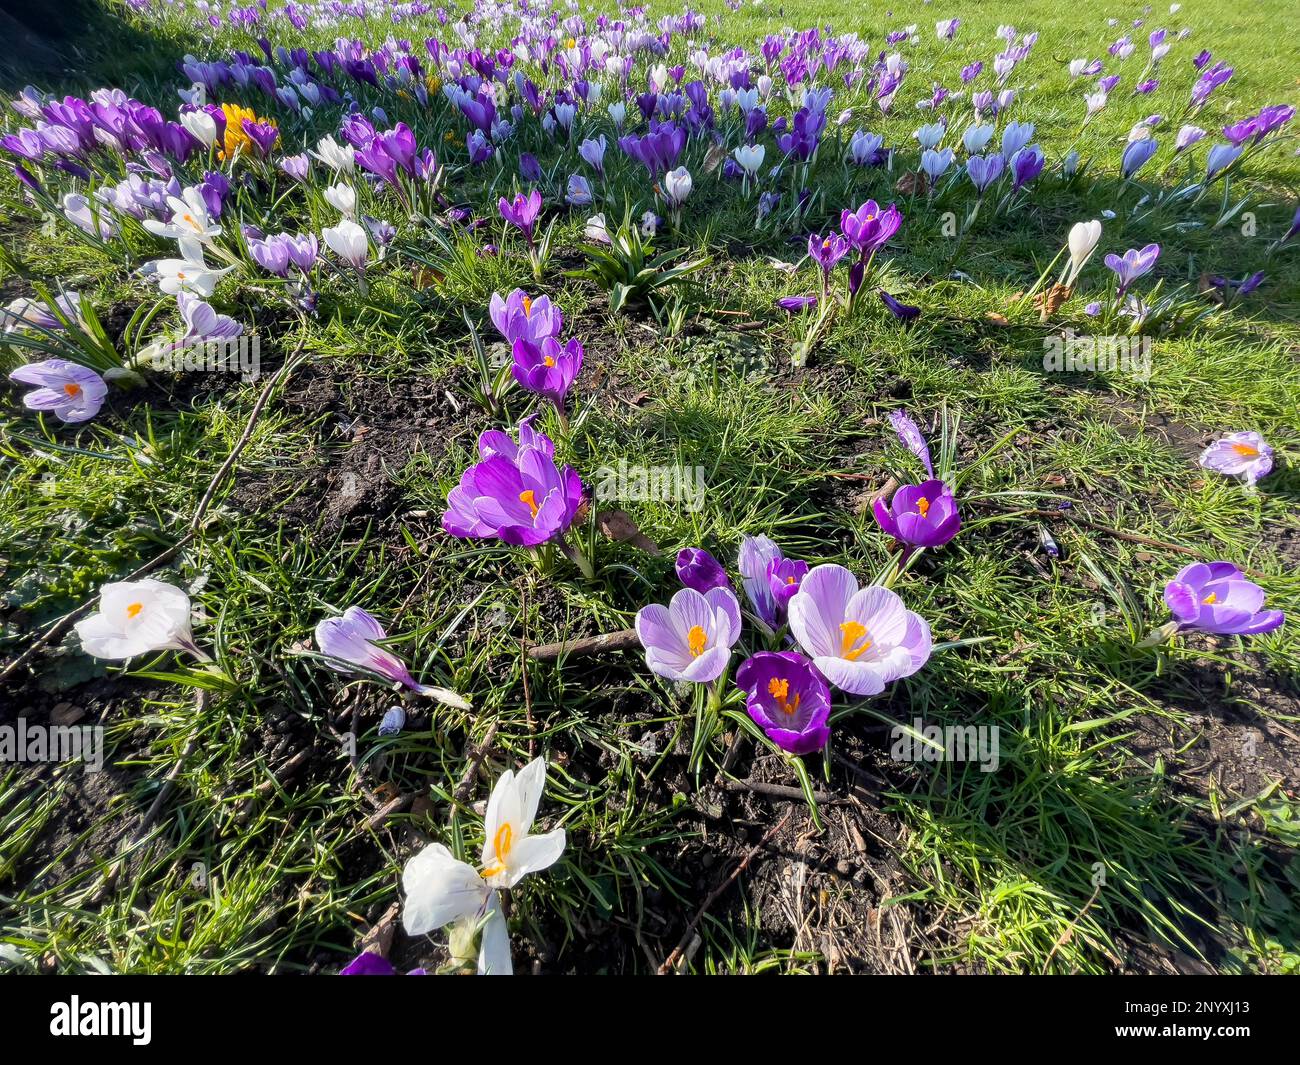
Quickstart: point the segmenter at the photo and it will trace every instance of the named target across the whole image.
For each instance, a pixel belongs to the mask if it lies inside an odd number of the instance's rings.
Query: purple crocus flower
[[[1039,176],[1045,166],[1045,153],[1036,145],[1019,149],[1011,159],[1011,170],[1013,178],[1013,191],[1018,191]]]
[[[686,142],[686,131],[672,122],[651,123],[650,131],[642,136],[627,135],[618,140],[619,147],[630,157],[642,163],[646,168],[652,180],[656,180],[669,170],[675,167]]]
[[[544,434],[531,428],[530,418],[521,423],[519,443],[498,430],[486,430],[479,438],[480,461],[468,468],[448,497],[449,506],[442,519],[443,529],[453,536],[474,539],[497,539],[510,545],[534,547],[550,541],[568,529],[583,501],[583,485],[578,475],[569,465],[557,470],[554,460],[554,443]]]
[[[1121,163],[1121,175],[1126,179],[1130,178],[1148,162],[1157,150],[1158,145],[1154,138],[1148,136],[1131,141],[1126,147],[1123,153]]]
[[[905,448],[921,461],[930,478],[934,477],[933,464],[928,446],[920,430],[909,414],[903,410],[894,410],[888,416],[892,427]]]
[[[880,528],[895,539],[912,547],[933,548],[946,544],[958,533],[961,524],[959,511],[952,491],[946,483],[939,479],[931,479],[919,485],[905,485],[896,491],[888,507],[881,498],[873,503],[873,513]]]
[[[564,347],[553,337],[547,335],[538,344],[523,338],[514,340],[512,347],[513,362],[512,373],[516,381],[525,389],[550,399],[561,410],[565,396],[581,371],[584,354],[583,345],[574,337]]]
[[[769,591],[776,606],[776,613],[778,617],[784,616],[790,599],[796,594],[809,569],[807,562],[782,557],[770,560],[767,567],[767,576]]]
[[[558,337],[563,327],[563,316],[545,295],[534,299],[530,297],[521,289],[515,289],[504,300],[497,292],[492,295],[489,306],[490,317],[495,327],[512,347],[518,341],[523,340],[538,347],[547,338]]]
[[[1133,282],[1148,273],[1153,267],[1160,253],[1160,246],[1154,242],[1141,249],[1128,249],[1122,257],[1109,252],[1105,257],[1104,262],[1107,267],[1117,274],[1120,283],[1116,298],[1121,298]]]
[[[393,653],[377,644],[386,638],[386,632],[376,618],[360,607],[350,606],[338,617],[323,619],[315,628],[315,642],[321,654],[334,661],[335,669],[346,675],[359,669],[378,674],[419,694],[433,696],[446,703],[468,709],[468,704],[458,696],[443,689],[419,684],[413,678],[404,662]]]
[[[681,550],[676,557],[675,567],[677,575],[683,585],[703,594],[714,587],[729,587],[729,580],[723,567],[714,556],[702,548],[689,547]]]
[[[1262,609],[1266,595],[1260,587],[1247,579],[1235,565],[1223,560],[1209,563],[1193,563],[1183,568],[1164,588],[1164,598],[1181,630],[1189,629],[1218,634],[1255,635],[1273,631],[1283,624],[1285,617],[1283,611]]]
[[[893,591],[876,585],[860,588],[854,575],[841,565],[825,564],[811,568],[789,606],[789,621],[792,634],[822,677],[847,693],[866,696],[879,694],[890,682],[916,673],[930,657],[932,641],[928,624],[918,615],[908,610]]]
[[[1264,440],[1260,433],[1253,431],[1233,432],[1211,444],[1199,457],[1199,466],[1230,476],[1240,476],[1247,485],[1255,485],[1258,480],[1270,473],[1273,467],[1273,449]]]
[[[23,396],[24,404],[28,409],[51,412],[64,423],[81,423],[93,418],[102,407],[108,388],[101,375],[94,370],[66,360],[56,358],[20,366],[9,374],[10,381],[38,386]]]
[[[1002,173],[1004,166],[1004,159],[999,153],[986,157],[976,155],[969,158],[966,167],[968,175],[977,192],[982,196],[987,189]]]
[[[794,296],[780,297],[775,301],[777,306],[790,313],[797,313],[816,305],[819,297],[810,295],[802,296]]]
[[[759,652],[745,661],[736,674],[736,685],[747,693],[746,707],[751,718],[777,746],[793,755],[804,755],[823,749],[829,740],[830,693],[826,683],[804,656],[796,652]]]
[[[899,301],[884,289],[880,289],[878,293],[881,300],[892,315],[901,321],[906,322],[916,319],[921,313],[920,307],[905,304]]]
[[[808,239],[808,254],[820,267],[824,279],[828,278],[833,269],[849,250],[849,243],[841,235],[832,233],[824,237],[819,234],[810,235]]]
[[[841,230],[845,239],[851,247],[858,251],[860,259],[867,260],[897,232],[901,225],[901,214],[893,203],[882,210],[875,200],[868,200],[854,211],[842,210],[840,220]]]
[[[1206,166],[1206,183],[1213,181],[1216,177],[1234,163],[1244,150],[1242,146],[1221,143],[1212,146],[1207,153]]]
[[[715,587],[703,593],[687,586],[678,591],[667,606],[652,603],[638,611],[635,623],[637,635],[645,650],[647,664],[651,671],[670,680],[706,683],[717,679],[728,666],[734,644],[740,636],[741,618],[739,605],[731,588]]]
[[[543,173],[539,162],[532,153],[525,152],[520,155],[519,163],[521,176],[529,183],[540,183],[543,178]]]
[[[500,197],[498,207],[503,220],[521,230],[529,244],[533,243],[534,226],[542,206],[542,197],[540,191],[533,189],[527,195],[519,193],[511,201]]]
[[[396,975],[396,971],[390,962],[380,955],[366,950],[360,954],[341,970],[339,975],[356,976],[389,976]],[[416,968],[409,971],[404,975],[420,976],[427,975],[426,969]]]

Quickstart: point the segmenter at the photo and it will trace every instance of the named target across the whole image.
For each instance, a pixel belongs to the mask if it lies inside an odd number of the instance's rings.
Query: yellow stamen
[[[1231,444],[1231,449],[1241,456],[1246,457],[1257,457],[1260,453],[1259,449],[1247,444],[1239,443]]]
[[[481,874],[486,879],[505,871],[507,858],[513,844],[513,831],[511,826],[508,822],[502,824],[498,829],[493,840],[493,851],[496,858],[496,864],[484,869]]]
[[[143,604],[136,601],[135,603],[129,604],[127,608],[127,614],[129,618],[133,619],[140,613],[143,608]]]
[[[926,517],[931,505],[929,500],[924,497],[919,497],[916,502],[917,510],[922,517]]]
[[[522,306],[526,317],[530,317],[531,311],[532,301],[530,297],[525,296],[522,300]]]
[[[530,508],[532,517],[536,518],[539,508],[535,500],[535,490],[529,489],[520,493],[518,498]]]
[[[1212,592],[1202,600],[1203,604],[1208,605],[1214,605],[1217,601],[1217,593]]]
[[[691,655],[697,658],[703,653],[707,646],[707,635],[703,627],[696,625],[691,628],[688,633],[688,645]]]
[[[81,396],[83,390],[81,386],[74,382],[68,382],[63,385],[63,389],[68,396],[73,397]]]
[[[786,578],[785,584],[792,585],[795,583],[796,579],[793,575]]]
[[[855,661],[872,646],[872,641],[866,638],[868,633],[866,627],[858,622],[849,620],[840,624],[842,635],[841,657],[851,661]]]
[[[187,213],[182,216],[182,221],[188,224],[193,229],[197,231],[200,228],[197,222],[191,214]]]
[[[768,691],[773,697],[778,709],[784,714],[793,716],[797,711],[802,698],[797,692],[792,701],[789,698],[789,683],[787,679],[780,679],[774,678],[769,681]]]
[[[548,367],[553,367],[556,365],[555,361],[553,357],[549,355],[544,357],[544,364]]]

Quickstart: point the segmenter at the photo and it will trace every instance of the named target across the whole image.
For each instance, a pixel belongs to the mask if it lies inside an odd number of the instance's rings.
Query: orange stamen
[[[688,633],[688,645],[691,655],[697,658],[703,653],[707,646],[707,635],[703,627],[696,625],[691,628]]]
[[[527,505],[530,509],[532,517],[536,518],[539,508],[535,500],[535,492],[531,488],[520,493],[518,498]]]
[[[858,622],[849,620],[840,624],[842,635],[841,657],[851,661],[855,661],[872,646],[872,641],[866,638],[868,633],[866,627]]]

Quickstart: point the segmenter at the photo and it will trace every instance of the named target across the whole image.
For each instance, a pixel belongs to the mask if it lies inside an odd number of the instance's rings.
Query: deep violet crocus
[[[443,529],[453,536],[474,539],[496,539],[515,546],[536,547],[562,535],[572,523],[583,501],[583,486],[579,476],[569,465],[557,470],[554,460],[554,444],[546,435],[532,428],[530,418],[520,424],[518,444],[504,432],[489,429],[479,436],[480,461],[469,467],[447,497],[449,506],[442,519]]]
[[[932,644],[929,626],[922,617],[906,609],[901,599],[891,590],[876,585],[860,588],[854,575],[841,565],[825,564],[811,568],[789,606],[790,630],[821,676],[846,693],[865,696],[880,694],[890,682],[916,673],[929,659]]]
[[[321,654],[332,660],[339,672],[349,674],[359,669],[378,674],[419,694],[432,697],[445,704],[467,710],[471,705],[458,695],[445,689],[419,684],[414,680],[405,664],[398,656],[377,644],[386,638],[385,631],[376,618],[360,607],[350,606],[341,616],[325,619],[318,623],[315,632],[315,642]]]
[[[583,345],[574,337],[563,346],[553,337],[547,336],[537,343],[521,338],[514,341],[512,349],[512,375],[523,388],[549,399],[563,415],[564,398],[581,371],[584,354]]]
[[[1165,587],[1164,598],[1180,630],[1195,630],[1218,634],[1252,635],[1270,632],[1283,625],[1285,617],[1283,611],[1263,609],[1265,594],[1260,587],[1247,579],[1235,565],[1224,561],[1193,563],[1183,568]]]
[[[693,547],[681,549],[676,558],[675,569],[678,577],[684,586],[703,593],[714,587],[729,587],[729,580],[723,567],[714,556],[705,549]]]
[[[803,655],[796,652],[759,652],[741,664],[736,676],[736,685],[747,693],[746,707],[749,715],[775,745],[793,755],[804,755],[823,749],[829,740],[830,693],[827,684]]]
[[[901,224],[901,215],[894,203],[883,209],[873,200],[868,200],[855,210],[843,210],[840,219],[841,231],[851,247],[858,251],[860,259],[866,261],[897,232]]]
[[[880,289],[878,294],[881,300],[892,315],[897,319],[904,322],[908,322],[918,318],[921,312],[920,307],[902,303],[884,289]]]
[[[635,629],[646,654],[647,664],[651,671],[670,680],[706,683],[717,679],[726,668],[741,630],[741,614],[735,595],[729,588],[716,587],[702,593],[686,586],[676,593],[668,605],[652,604],[642,608],[636,616]]]
[[[888,507],[881,498],[873,503],[873,513],[880,528],[895,539],[912,547],[930,548],[942,546],[952,540],[959,530],[961,522],[955,498],[950,487],[941,479],[932,479],[917,485],[906,485],[896,490]]]
[[[1273,467],[1273,449],[1264,440],[1260,433],[1254,431],[1233,432],[1211,444],[1200,456],[1199,463],[1201,467],[1231,476],[1240,476],[1247,485],[1254,486],[1257,481],[1271,472]]]

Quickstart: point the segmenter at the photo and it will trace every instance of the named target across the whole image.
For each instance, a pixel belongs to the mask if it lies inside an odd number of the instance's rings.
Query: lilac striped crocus
[[[1252,486],[1260,479],[1270,473],[1273,467],[1273,449],[1264,440],[1260,433],[1253,431],[1233,432],[1211,444],[1200,456],[1199,463],[1201,467],[1231,476],[1241,477],[1245,484]]]
[[[818,673],[833,685],[850,694],[869,696],[881,693],[890,682],[916,673],[929,659],[932,644],[929,626],[922,617],[906,609],[901,599],[891,590],[877,586],[860,587],[852,572],[839,565],[825,564],[811,568],[789,606],[789,626],[800,647],[811,659]]]
[[[1247,579],[1235,565],[1224,561],[1193,563],[1183,568],[1164,588],[1164,599],[1180,629],[1219,634],[1252,635],[1270,632],[1280,627],[1286,618],[1281,610],[1264,610],[1265,593],[1260,587]]]
[[[65,423],[80,423],[92,419],[101,409],[108,390],[107,385],[99,373],[94,370],[66,360],[56,358],[20,366],[8,375],[12,382],[38,386],[24,395],[23,402],[28,409],[50,412]]]
[[[1119,280],[1117,298],[1122,299],[1133,282],[1150,272],[1160,254],[1160,246],[1154,242],[1141,249],[1129,249],[1121,257],[1112,253],[1105,255],[1104,264],[1116,274]]]
[[[532,428],[530,418],[521,423],[518,443],[502,431],[488,430],[479,436],[480,461],[470,466],[448,496],[448,508],[441,519],[444,530],[454,536],[471,539],[496,539],[510,545],[536,547],[563,535],[572,523],[582,503],[584,490],[580,477],[569,465],[557,470],[554,460],[554,444],[546,435]]]
[[[638,611],[635,626],[638,637],[646,652],[646,662],[651,671],[670,680],[707,683],[717,679],[729,664],[733,646],[740,636],[741,614],[735,595],[728,587],[714,587],[703,593],[687,586],[678,591],[667,606],[652,603]]]
[[[330,660],[339,673],[349,674],[359,669],[378,674],[419,694],[435,698],[447,705],[467,710],[471,705],[458,695],[443,688],[419,684],[413,678],[404,662],[397,656],[378,644],[387,638],[384,629],[375,617],[360,607],[350,606],[340,616],[324,619],[318,623],[315,632],[315,642],[320,653]]]
[[[830,693],[826,683],[804,656],[796,652],[759,652],[745,661],[737,672],[735,684],[746,693],[746,708],[751,718],[778,747],[793,755],[804,755],[823,749],[829,740]]]
[[[739,551],[738,568],[746,595],[757,618],[769,628],[773,628],[784,620],[784,610],[780,609],[771,591],[769,572],[771,566],[784,558],[783,552],[775,542],[765,535],[753,537],[747,536],[742,540]]]
[[[967,162],[967,174],[981,197],[988,188],[1002,174],[1005,164],[1004,159],[999,153],[986,157],[975,155],[970,157]]]

